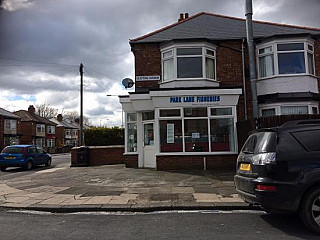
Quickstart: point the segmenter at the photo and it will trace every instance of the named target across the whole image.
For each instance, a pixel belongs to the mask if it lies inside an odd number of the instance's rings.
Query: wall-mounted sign
[[[160,76],[136,76],[136,81],[152,81],[156,80],[154,81],[158,81],[160,80]]]
[[[200,133],[192,133],[192,138],[196,139],[194,138],[200,138]]]
[[[199,103],[216,102],[220,102],[220,96],[218,95],[211,95],[209,96],[174,96],[169,98],[169,102],[172,103],[181,103],[185,102],[190,103],[194,103],[192,102]]]

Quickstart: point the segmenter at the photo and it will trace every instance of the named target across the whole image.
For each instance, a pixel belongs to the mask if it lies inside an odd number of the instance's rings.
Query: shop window
[[[186,119],[188,120],[184,120],[184,129],[185,151],[187,152],[208,152],[209,150],[208,128],[208,124],[207,119]]]
[[[180,117],[181,115],[180,109],[161,109],[160,112],[160,117]]]
[[[160,124],[160,152],[236,152],[235,143],[235,133],[233,108],[229,107],[221,108],[206,108],[183,108],[183,117],[177,116],[175,120],[173,116],[166,116],[165,112],[173,109],[160,109],[159,126]]]
[[[201,44],[201,46],[197,45],[198,46],[181,46],[173,45],[170,49],[166,48],[162,53],[162,69],[163,81],[167,81],[177,79],[216,79],[215,48],[210,48],[208,44]]]
[[[210,132],[211,140],[211,151],[214,152],[225,152],[223,151],[234,152],[235,150],[235,146],[234,127],[234,123],[233,118],[224,118],[222,119],[211,119],[210,122],[210,128],[211,134]]]
[[[182,125],[182,121],[180,120],[160,120],[160,151],[163,152],[183,152],[183,144]]]
[[[272,42],[266,46],[258,47],[257,53],[258,55],[258,64],[259,78],[269,77],[274,75],[297,74],[303,74],[305,73],[313,75],[315,74],[314,65],[314,50],[313,45],[305,40],[300,42],[292,43],[280,43]]]
[[[149,111],[151,112],[143,112],[142,115],[142,119],[143,121],[150,120],[154,120],[154,111]]]
[[[137,152],[137,114],[135,113],[127,113],[127,129],[126,127],[127,133],[127,140],[126,138],[127,146],[127,152]]]

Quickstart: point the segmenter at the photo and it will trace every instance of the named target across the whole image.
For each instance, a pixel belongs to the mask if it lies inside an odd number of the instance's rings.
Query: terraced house
[[[176,169],[209,169],[234,166],[239,148],[237,123],[252,118],[252,110],[248,64],[248,51],[246,41],[246,21],[243,19],[202,12],[191,17],[187,14],[181,14],[178,22],[129,41],[135,60],[135,91],[119,98],[125,112],[125,132],[126,143],[125,155],[126,161],[130,166],[155,168],[159,170]],[[253,30],[257,75],[256,87],[259,117],[286,115],[319,114],[320,58],[320,29],[257,21],[253,21]]]
[[[6,146],[17,144],[19,144],[18,124],[20,123],[20,117],[2,108],[0,108],[0,151]]]

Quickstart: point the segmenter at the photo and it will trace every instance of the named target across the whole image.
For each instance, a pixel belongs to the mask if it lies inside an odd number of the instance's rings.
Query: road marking
[[[52,168],[51,169],[41,170],[43,171],[38,171],[35,173],[50,173],[60,170],[65,169],[67,168]]]

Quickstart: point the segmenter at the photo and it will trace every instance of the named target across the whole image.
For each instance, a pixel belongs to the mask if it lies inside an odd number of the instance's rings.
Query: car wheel
[[[45,164],[45,166],[51,166],[51,161],[52,161],[50,157]]]
[[[306,227],[310,229],[319,233],[320,233],[320,188],[318,187],[314,188],[308,192],[304,198],[300,207],[300,216],[302,221]]]
[[[3,173],[6,169],[6,167],[1,167],[0,169]]]
[[[28,161],[26,168],[26,170],[31,170],[33,166],[33,165],[32,161]]]

